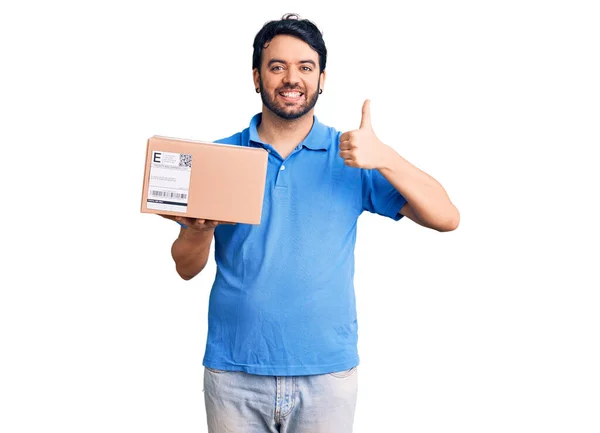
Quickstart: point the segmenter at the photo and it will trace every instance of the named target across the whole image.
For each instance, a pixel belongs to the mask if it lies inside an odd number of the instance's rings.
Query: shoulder
[[[251,118],[250,125],[241,131],[234,134],[230,136],[218,139],[213,142],[217,143],[241,146],[248,146],[249,141],[254,137],[257,137],[257,131],[256,133],[257,126],[260,121],[261,117],[261,113],[257,113]]]
[[[343,133],[332,127],[328,127],[329,137],[330,142],[331,140],[331,147],[339,151],[339,147],[340,137]]]
[[[242,138],[243,132],[239,132],[230,136],[216,140],[215,139],[214,143],[224,144],[237,145],[241,145],[242,143]]]
[[[248,146],[250,139],[252,139],[253,135],[256,135],[256,125],[260,115],[259,113],[252,118],[249,126],[242,130],[230,136],[218,139],[213,142],[217,143],[241,146]]]
[[[333,127],[326,124],[320,122],[315,115],[316,124],[311,132],[312,143],[318,148],[322,148],[336,151],[339,147],[339,140],[342,132]]]

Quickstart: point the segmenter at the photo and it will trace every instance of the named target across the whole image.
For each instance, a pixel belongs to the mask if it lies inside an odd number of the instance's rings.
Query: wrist
[[[379,161],[377,168],[379,171],[386,170],[390,170],[396,153],[393,148],[381,142]]]

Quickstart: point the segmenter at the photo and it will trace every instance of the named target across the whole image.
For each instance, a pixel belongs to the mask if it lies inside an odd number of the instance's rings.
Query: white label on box
[[[164,210],[178,212],[187,212],[192,159],[191,154],[187,154],[159,151],[152,151],[148,188],[147,208],[155,210]]]

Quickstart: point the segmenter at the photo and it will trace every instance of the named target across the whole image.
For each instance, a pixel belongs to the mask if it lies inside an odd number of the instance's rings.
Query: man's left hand
[[[345,164],[351,167],[370,169],[378,169],[384,167],[385,157],[390,148],[379,140],[372,129],[370,111],[370,100],[367,99],[363,104],[361,121],[359,129],[351,131],[345,132],[340,136],[339,153]]]

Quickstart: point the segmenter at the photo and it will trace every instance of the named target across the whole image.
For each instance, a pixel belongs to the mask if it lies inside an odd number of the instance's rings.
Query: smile
[[[280,92],[279,94],[285,98],[291,99],[295,99],[299,98],[304,94],[300,92]]]

